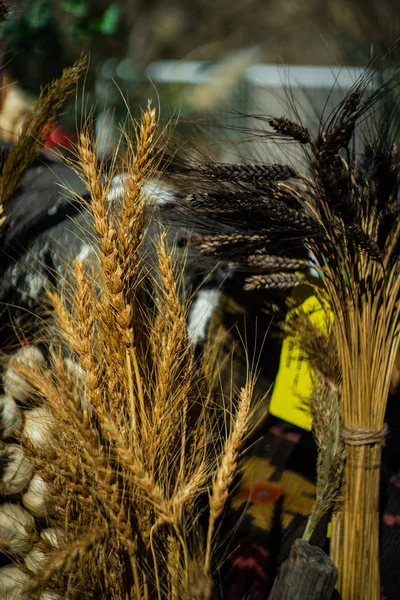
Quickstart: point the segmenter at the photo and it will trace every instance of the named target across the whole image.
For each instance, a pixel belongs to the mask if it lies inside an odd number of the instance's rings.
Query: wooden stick
[[[297,539],[292,546],[289,558],[283,564],[267,600],[331,600],[334,590],[338,575],[337,568],[328,556],[319,548],[311,545],[303,539]]]

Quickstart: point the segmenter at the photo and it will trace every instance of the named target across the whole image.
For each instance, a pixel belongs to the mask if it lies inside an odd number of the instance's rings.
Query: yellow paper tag
[[[270,406],[270,413],[275,416],[306,430],[310,431],[312,426],[311,404],[313,389],[313,375],[312,368],[300,348],[298,336],[294,335],[287,335],[283,341],[280,359],[280,364],[273,391]],[[327,315],[331,318],[332,313],[325,307],[321,303],[315,295],[307,296],[303,303],[287,312],[286,322],[297,312],[302,311],[308,314],[312,323],[326,333],[330,325]]]
[[[329,540],[331,538],[332,530],[332,522],[330,521],[327,526],[327,532],[326,536]]]

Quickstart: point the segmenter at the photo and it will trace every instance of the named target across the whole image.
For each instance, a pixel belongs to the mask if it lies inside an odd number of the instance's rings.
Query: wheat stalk
[[[210,568],[213,536],[216,521],[221,515],[226,503],[235,472],[236,472],[240,448],[248,431],[250,411],[250,405],[254,387],[254,383],[250,380],[240,392],[237,412],[229,435],[224,446],[223,452],[213,480],[211,494],[209,499],[210,513],[207,535],[206,553],[204,562],[207,573]]]
[[[216,541],[215,524],[221,516],[239,460],[239,450],[249,429],[254,383],[251,376],[239,396],[236,414],[231,419],[231,430],[220,457],[213,437],[219,417],[214,400],[221,366],[217,356],[221,343],[209,344],[203,357],[196,362],[187,330],[188,302],[182,291],[183,264],[177,263],[176,248],[171,249],[167,233],[162,231],[151,245],[154,258],[152,270],[143,264],[143,240],[147,225],[147,204],[142,184],[152,175],[155,160],[156,112],[149,107],[136,127],[136,145],[129,147],[122,161],[127,174],[124,198],[112,204],[109,199],[110,182],[97,155],[90,128],[83,128],[77,146],[77,168],[91,196],[91,203],[84,206],[93,221],[97,244],[96,265],[75,260],[62,291],[50,290],[48,296],[52,319],[46,342],[50,343],[48,366],[37,373],[22,365],[21,370],[35,390],[35,398],[51,415],[52,426],[46,446],[38,450],[22,434],[21,443],[56,501],[46,524],[65,530],[67,542],[47,554],[47,564],[28,586],[31,593],[48,584],[65,597],[109,598],[138,600],[212,597],[211,554]],[[206,549],[201,528],[202,498],[208,491],[210,498],[210,517]],[[192,571],[196,563],[200,568],[198,574]]]
[[[330,511],[339,500],[342,489],[342,483],[344,464],[344,447],[340,434],[340,414],[338,394],[338,388],[317,372],[312,404],[313,424],[313,430],[318,449],[316,502],[310,515],[302,538],[310,542],[314,531],[322,517]]]
[[[26,117],[15,145],[11,149],[5,161],[0,179],[0,224],[5,220],[4,212],[7,201],[15,191],[26,169],[38,155],[41,149],[40,145],[46,135],[44,128],[55,121],[61,110],[66,99],[86,68],[86,60],[82,57],[71,67],[64,70],[60,78],[54,81],[42,90],[33,107]]]

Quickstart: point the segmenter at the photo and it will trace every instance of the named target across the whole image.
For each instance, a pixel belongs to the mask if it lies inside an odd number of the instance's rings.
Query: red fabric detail
[[[285,432],[282,428],[277,425],[275,425],[270,428],[270,433],[282,439],[284,439],[294,444],[296,444],[300,442],[301,436],[300,434],[293,432]]]
[[[271,504],[277,502],[284,494],[283,487],[273,484],[268,483],[264,484],[259,483],[252,486],[241,488],[239,491],[239,495],[247,501],[259,504]]]
[[[387,525],[391,527],[393,527],[395,525],[400,525],[400,515],[386,514],[384,514],[383,518],[383,522]]]
[[[244,597],[248,600],[265,600],[272,583],[275,574],[275,570],[272,566],[270,553],[264,548],[254,543],[241,543],[241,544],[232,562],[232,568],[230,574],[230,583],[227,600],[243,600]],[[274,571],[273,576],[271,576],[271,570]]]
[[[243,570],[250,570],[254,572],[260,579],[267,580],[267,574],[262,567],[258,562],[256,558],[252,556],[246,557],[239,556],[234,559],[233,563],[233,567]]]
[[[60,126],[54,127],[49,134],[45,143],[45,147],[50,149],[57,146],[62,147],[68,149],[72,149],[74,144],[74,134],[64,128]]]

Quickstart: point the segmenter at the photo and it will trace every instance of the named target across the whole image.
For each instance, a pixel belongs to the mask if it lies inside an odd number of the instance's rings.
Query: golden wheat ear
[[[64,70],[60,78],[43,88],[33,107],[26,117],[15,145],[11,149],[5,162],[0,179],[0,224],[4,221],[5,217],[4,213],[7,202],[15,191],[25,171],[38,155],[41,149],[41,145],[46,138],[46,127],[53,123],[59,115],[65,101],[84,72],[87,64],[85,58],[81,58],[71,67]]]
[[[54,597],[149,600],[173,600],[211,597],[219,582],[214,548],[219,546],[218,527],[238,462],[239,451],[250,425],[250,403],[254,386],[251,376],[236,400],[233,390],[221,409],[212,396],[218,377],[218,344],[208,346],[202,361],[197,361],[188,333],[188,303],[181,292],[183,265],[178,264],[167,233],[158,222],[154,229],[160,232],[152,245],[151,269],[143,260],[147,179],[153,175],[156,113],[150,106],[135,127],[136,137],[124,156],[126,177],[122,197],[114,203],[109,198],[110,184],[98,156],[89,127],[81,132],[77,146],[78,168],[92,199],[87,206],[95,232],[95,264],[92,271],[90,261],[75,260],[62,292],[53,290],[47,294],[54,322],[47,338],[50,347],[43,361],[34,346],[22,351],[26,360],[10,359],[7,378],[11,392],[21,397],[4,400],[10,416],[8,425],[23,451],[8,449],[13,459],[5,484],[24,487],[22,500],[29,530],[22,532],[25,543],[21,557],[9,553],[30,596],[53,593]],[[11,469],[22,455],[27,460],[30,482],[24,481],[23,472],[11,483]],[[211,498],[207,548],[202,523],[207,506],[207,495]],[[217,412],[222,412],[221,439],[215,440]],[[230,430],[225,444],[224,429]]]

